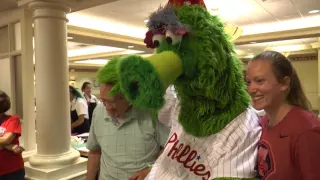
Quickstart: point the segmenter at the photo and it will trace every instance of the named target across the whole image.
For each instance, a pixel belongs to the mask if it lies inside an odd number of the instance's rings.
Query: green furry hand
[[[164,104],[164,100],[163,96],[165,92],[164,86],[156,70],[152,64],[141,57],[133,55],[122,59],[118,65],[117,70],[119,77],[120,86],[121,90],[129,102],[137,107],[144,109],[156,109],[160,108]]]
[[[174,82],[182,72],[182,66],[180,58],[176,54],[172,52],[167,51],[157,54],[155,54],[146,58],[134,55],[123,58],[118,65],[117,70],[119,77],[120,87],[125,96],[129,102],[136,106],[140,108],[147,109],[159,109],[163,106],[164,102],[164,98],[163,97],[168,86]]]

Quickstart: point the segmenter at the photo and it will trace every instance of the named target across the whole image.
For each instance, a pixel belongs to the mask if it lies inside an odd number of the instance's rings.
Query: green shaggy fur
[[[114,85],[110,92],[110,95],[114,96],[115,95],[121,91],[120,88],[119,77],[116,70],[117,65],[119,61],[120,57],[113,57],[115,58],[111,58],[109,62],[104,66],[99,69],[97,73],[97,77],[98,83],[103,84],[112,84]]]
[[[183,64],[196,64],[193,69],[184,69],[190,74],[196,71],[196,75],[188,77],[177,79],[174,84],[181,102],[181,111],[179,115],[179,120],[185,131],[195,136],[207,136],[218,132],[222,129],[231,121],[244,111],[249,106],[250,98],[246,90],[243,74],[242,62],[236,56],[233,45],[230,40],[229,36],[224,31],[224,26],[218,17],[210,15],[209,12],[200,6],[183,6],[177,9],[177,15],[182,23],[190,25],[192,32],[188,38],[182,40],[181,47],[177,51],[183,61]],[[192,53],[181,54],[182,49],[185,52],[191,51]]]
[[[119,77],[121,84],[121,92],[131,92],[129,93],[124,93],[129,102],[138,107],[144,109],[153,109],[151,110],[159,109],[164,104],[164,100],[163,96],[166,90],[161,81],[158,74],[152,64],[144,60],[141,56],[132,55],[121,60],[117,70],[120,75]]]
[[[191,32],[178,43],[170,45],[164,40],[157,49],[157,53],[168,51],[172,51],[179,55],[182,61],[183,67],[183,73],[174,83],[181,105],[181,110],[179,116],[179,121],[187,133],[198,137],[207,136],[218,132],[237,116],[243,112],[249,105],[250,99],[245,89],[245,85],[243,75],[242,62],[238,60],[235,54],[233,45],[230,40],[229,36],[225,33],[223,24],[218,17],[210,15],[209,12],[200,6],[182,6],[176,9],[176,13],[180,21],[184,24],[189,25]],[[132,104],[142,108],[160,109],[164,102],[163,98],[165,91],[159,75],[149,62],[138,56],[131,56],[121,59],[118,69],[121,90]]]

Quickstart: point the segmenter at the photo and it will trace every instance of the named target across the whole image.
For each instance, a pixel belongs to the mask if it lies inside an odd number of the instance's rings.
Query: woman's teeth
[[[252,98],[255,102],[256,101],[263,99],[263,96],[256,96]]]

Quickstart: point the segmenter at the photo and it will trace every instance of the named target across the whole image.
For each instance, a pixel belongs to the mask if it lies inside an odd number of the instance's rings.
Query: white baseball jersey
[[[253,109],[249,108],[237,117],[218,133],[209,136],[197,138],[184,132],[182,127],[178,122],[179,105],[176,98],[169,92],[166,98],[167,104],[159,114],[160,121],[171,126],[171,130],[168,141],[162,154],[157,160],[149,174],[145,179],[150,180],[209,180],[220,177],[251,178],[256,174],[254,169],[257,161],[257,144],[261,134],[261,128],[258,122],[259,117]],[[170,118],[172,121],[166,121]]]

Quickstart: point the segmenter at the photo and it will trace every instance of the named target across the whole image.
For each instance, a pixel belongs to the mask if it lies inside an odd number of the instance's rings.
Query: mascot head
[[[247,107],[249,103],[249,96],[246,91],[243,75],[242,63],[236,57],[230,36],[224,30],[225,26],[217,16],[212,16],[205,8],[203,1],[178,1],[170,0],[168,4],[160,8],[155,12],[150,15],[148,25],[147,23],[148,30],[144,41],[147,47],[155,49],[155,54],[146,58],[139,56],[129,56],[121,59],[117,67],[121,91],[125,94],[126,98],[133,104],[142,108],[159,109],[164,105],[164,94],[169,85],[174,85],[180,102],[181,108],[179,117],[179,121],[183,126],[185,131],[196,136],[205,136],[217,132],[227,124]]]

